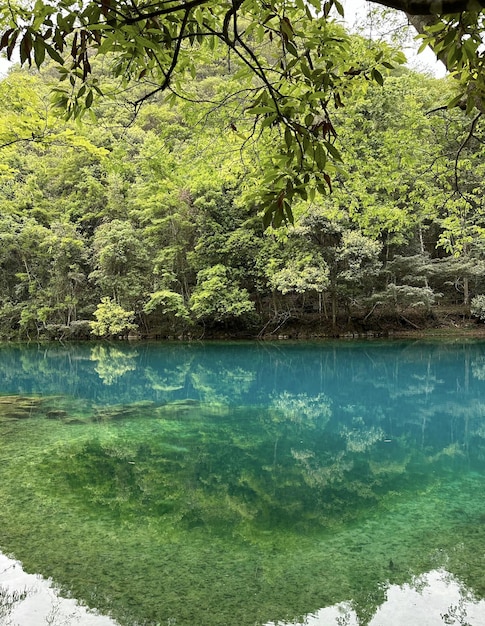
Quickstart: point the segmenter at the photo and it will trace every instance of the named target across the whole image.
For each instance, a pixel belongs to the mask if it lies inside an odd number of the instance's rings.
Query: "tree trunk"
[[[425,253],[425,250],[423,236],[421,223],[419,226],[419,233],[420,247],[421,253],[424,257]],[[426,276],[425,276],[424,281],[425,285],[428,289],[429,285],[428,280]]]
[[[337,297],[335,293],[332,293],[332,326],[335,330],[336,327],[337,311]]]

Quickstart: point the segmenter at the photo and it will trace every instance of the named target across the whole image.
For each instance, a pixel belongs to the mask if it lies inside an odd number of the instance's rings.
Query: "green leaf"
[[[442,21],[438,21],[438,22],[430,26],[426,26],[426,32],[432,33],[436,33],[440,32],[446,28],[446,23]]]
[[[324,144],[327,150],[332,157],[336,160],[342,162],[342,158],[339,151],[338,150],[334,145],[329,142],[325,141]]]
[[[45,59],[46,48],[44,42],[41,37],[36,37],[33,44],[34,52],[34,60],[37,67],[39,70]]]
[[[55,61],[61,65],[65,64],[64,63],[64,60],[57,50],[56,50],[51,46],[47,44],[45,44],[45,49],[50,57]]]
[[[284,204],[284,211],[285,215],[284,218],[286,222],[287,220],[290,224],[294,224],[294,217],[292,209],[290,203],[285,201]]]
[[[326,162],[326,154],[324,149],[321,143],[318,143],[315,149],[315,160],[319,168],[322,170],[325,168]]]
[[[371,75],[373,79],[374,80],[381,86],[383,86],[384,83],[384,79],[382,75],[377,69],[373,68],[371,72]]]
[[[280,21],[280,29],[283,35],[286,42],[293,40],[294,36],[294,32],[291,23],[287,17],[283,17]]]
[[[317,91],[312,93],[308,96],[308,100],[311,101],[318,100],[322,100],[326,99],[328,95],[326,92],[322,91]]]
[[[286,127],[285,129],[284,136],[285,143],[288,149],[292,146],[293,142],[293,136],[291,131],[290,128]]]
[[[85,107],[89,109],[91,106],[93,102],[93,91],[91,90],[89,90],[86,96],[85,103]]]
[[[263,228],[266,229],[271,225],[273,212],[271,207],[264,212],[263,217]]]
[[[430,41],[426,40],[419,46],[418,50],[418,54],[420,54],[426,50],[428,48],[429,42]],[[437,52],[439,51],[435,48],[437,47],[435,45],[434,48],[435,52]],[[418,35],[417,40],[419,37]]]
[[[279,228],[282,224],[284,219],[284,215],[282,207],[274,207],[273,210],[272,221],[271,223],[274,228]]]
[[[319,13],[322,11],[322,2],[321,4],[320,0],[309,0],[309,4],[313,6],[316,10],[318,14]]]
[[[285,45],[287,50],[294,56],[298,58],[299,54],[298,50],[292,41],[287,41]]]
[[[460,93],[452,99],[447,103],[447,108],[450,109],[458,105],[462,101],[464,97],[464,93]]]
[[[277,113],[271,114],[264,118],[261,124],[261,129],[271,126],[278,118],[279,117]]]
[[[341,17],[345,17],[344,13],[344,9],[341,3],[336,0],[334,0],[334,5],[337,11]]]
[[[304,75],[307,78],[311,80],[312,74],[310,69],[306,61],[304,60],[302,60],[300,66],[301,71]]]
[[[30,66],[31,62],[32,40],[30,31],[26,31],[20,43],[19,51],[20,55],[20,63],[22,64],[28,61]]]
[[[310,113],[305,116],[305,124],[308,128],[309,127],[313,124],[315,118],[313,114],[311,113]]]

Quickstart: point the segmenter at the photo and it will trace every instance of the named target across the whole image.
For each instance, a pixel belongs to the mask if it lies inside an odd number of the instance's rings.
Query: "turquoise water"
[[[52,578],[62,591],[114,617],[121,625],[248,626],[303,621],[306,615],[342,602],[349,603],[360,625],[370,624],[392,585],[404,585],[431,571],[446,570],[458,581],[469,599],[485,598],[485,342],[388,342],[148,344],[0,345],[0,551],[22,561],[25,569]]]

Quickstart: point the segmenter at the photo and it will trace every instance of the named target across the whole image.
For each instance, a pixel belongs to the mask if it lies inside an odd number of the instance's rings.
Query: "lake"
[[[0,344],[0,551],[21,562],[24,571],[52,580],[57,594],[74,599],[125,626],[272,626],[276,624],[307,624],[311,626],[394,626],[451,624],[485,626],[485,342],[458,340],[451,342],[398,341],[293,343],[168,343]],[[7,603],[0,593],[0,624],[8,624],[20,599]],[[77,616],[73,623],[88,625],[88,617]],[[7,565],[0,584],[9,582]]]

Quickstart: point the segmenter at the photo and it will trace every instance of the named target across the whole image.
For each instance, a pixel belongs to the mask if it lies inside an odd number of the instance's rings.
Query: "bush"
[[[485,295],[478,295],[473,297],[471,301],[471,312],[472,316],[477,317],[482,321],[485,321]]]
[[[72,339],[89,339],[91,334],[91,322],[88,320],[79,320],[71,322],[68,328],[67,338]]]
[[[50,340],[80,340],[89,339],[91,334],[91,322],[87,320],[79,320],[77,321],[73,321],[70,325],[58,324],[47,324],[42,331],[42,336]]]

